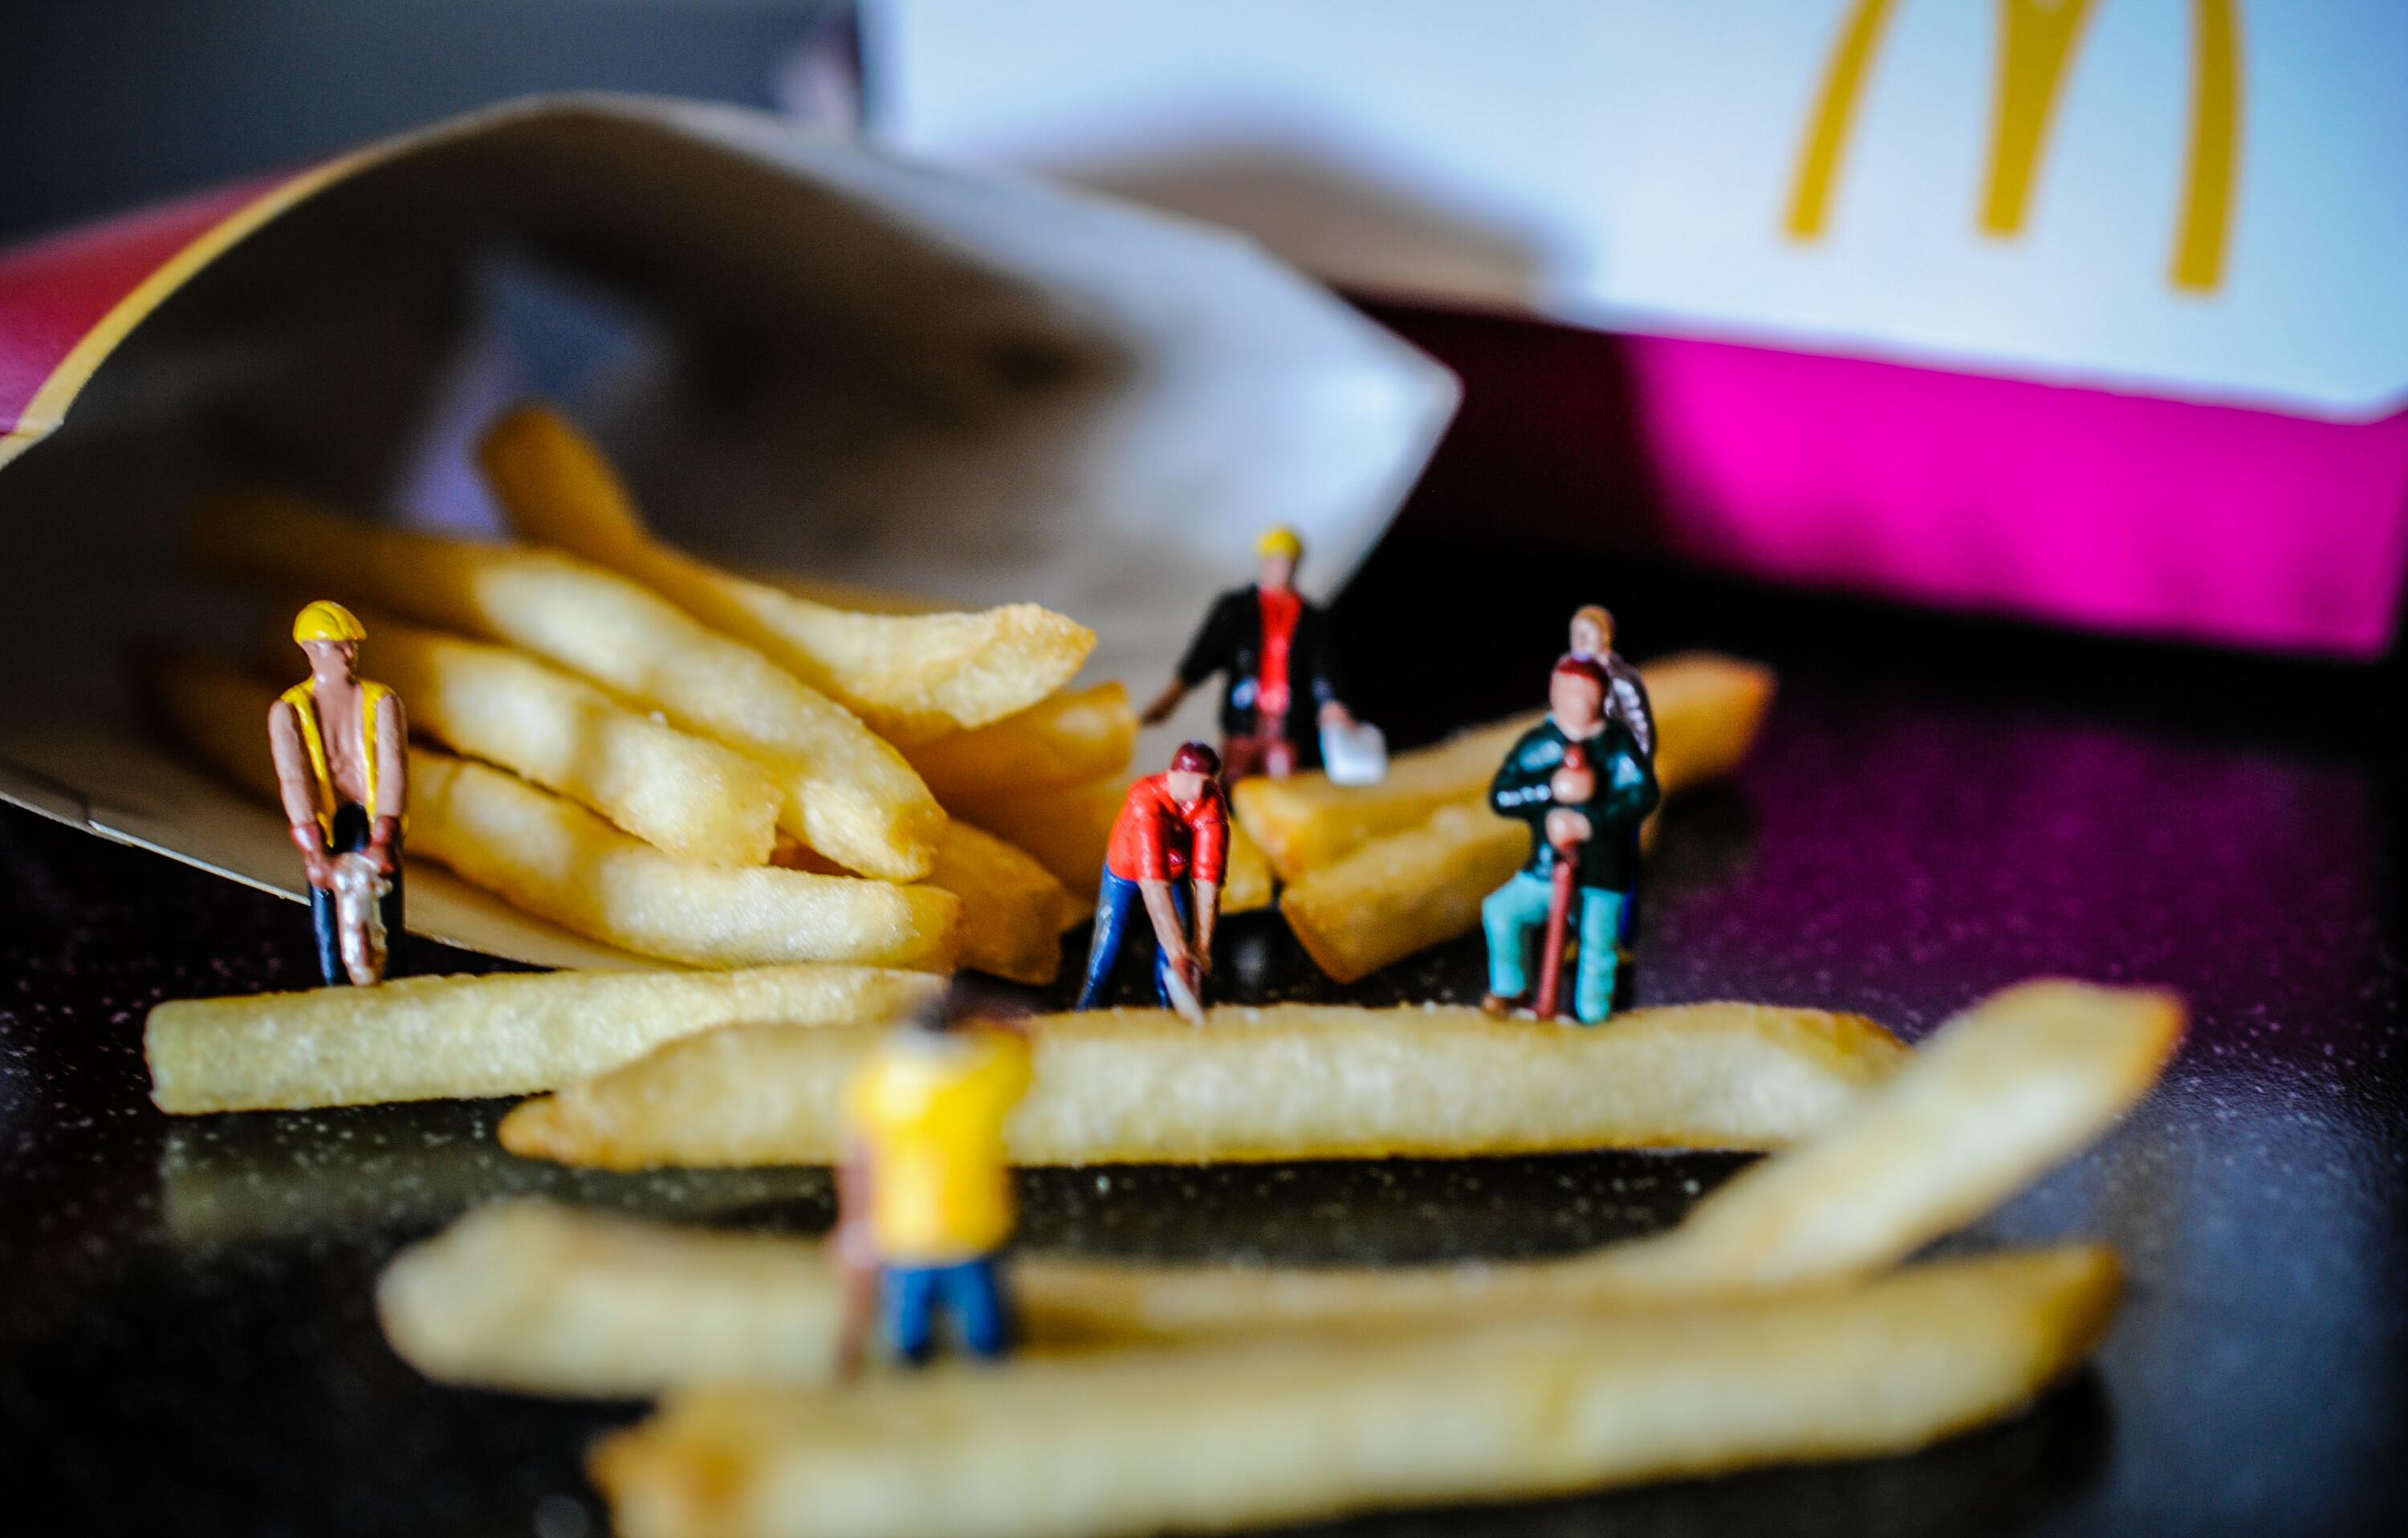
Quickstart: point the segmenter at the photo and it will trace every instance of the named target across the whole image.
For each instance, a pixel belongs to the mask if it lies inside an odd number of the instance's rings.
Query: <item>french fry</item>
[[[714,864],[758,865],[767,862],[783,793],[767,769],[732,749],[689,734],[621,706],[603,690],[517,652],[379,618],[369,621],[368,671],[407,701],[411,725],[466,756],[494,763],[591,809],[616,826],[675,856]]]
[[[1409,1156],[1449,1157],[1612,1147],[1757,1148],[1782,1147],[1828,1126],[1905,1058],[1897,1039],[1860,1016],[1741,1004],[1700,1004],[1632,1012],[1603,1031],[1495,1020],[1471,1008],[1216,1008],[1201,1029],[1166,1010],[1094,1011],[1034,1019],[1035,1080],[1008,1127],[1010,1155],[1017,1165],[1245,1161]],[[523,1104],[503,1120],[499,1138],[511,1153],[609,1168],[833,1163],[841,1149],[844,1090],[876,1031],[763,1027],[676,1042],[624,1068]]]
[[[1025,1263],[1018,1273],[1025,1326],[1033,1339],[1058,1344],[1340,1328],[1395,1330],[1477,1317],[1510,1318],[1545,1308],[1619,1309],[1847,1281],[1886,1269],[1981,1215],[2105,1132],[2156,1081],[2184,1033],[2180,1001],[2155,992],[2045,980],[2000,991],[1940,1030],[1896,1072],[1826,1130],[1733,1176],[1666,1232],[1565,1258],[1526,1263],[1386,1268],[1169,1267],[1048,1261]]]
[[[719,971],[566,972],[403,978],[373,989],[335,987],[291,993],[167,1001],[150,1010],[144,1039],[155,1105],[173,1114],[272,1109],[288,1110],[423,1100],[487,1098],[535,1093],[621,1066],[672,1040],[730,1024],[859,1025],[893,1019],[940,992],[941,981],[928,973],[848,966],[795,965]]]
[[[882,736],[899,742],[918,742],[1003,719],[1043,699],[1077,673],[1096,643],[1094,631],[1036,604],[1012,604],[974,613],[879,614],[829,607],[723,570],[659,544],[646,526],[621,479],[596,447],[557,414],[532,404],[509,412],[489,430],[480,447],[480,463],[500,504],[521,537],[557,546],[647,584],[706,624],[735,637],[860,715]]]
[[[959,900],[933,887],[759,867],[710,867],[677,860],[616,830],[582,808],[485,766],[412,750],[411,847],[530,913],[634,953],[709,968],[817,960],[941,970],[953,963],[960,915]]]
[[[563,927],[647,956],[712,967],[824,961],[942,970],[952,964],[959,918],[958,899],[934,888],[761,867],[711,867],[678,860],[622,833],[580,806],[485,766],[413,747],[408,849]],[[263,725],[273,690],[229,664],[186,654],[159,662],[146,683],[174,732],[222,775],[270,799],[276,785]]]
[[[1503,755],[1518,737],[1542,717],[1536,712],[1468,732],[1432,747],[1396,755],[1380,783],[1361,786],[1338,785],[1318,772],[1241,782],[1233,793],[1233,809],[1283,881],[1295,883],[1307,871],[1330,864],[1376,837],[1418,826],[1441,806],[1484,803],[1485,793]],[[1656,773],[1667,795],[1727,772],[1744,757],[1755,740],[1773,695],[1774,675],[1762,666],[1711,654],[1685,654],[1642,668],[1657,727]]]
[[[939,842],[937,863],[925,884],[961,898],[964,906],[956,964],[1036,986],[1050,984],[1059,972],[1059,936],[1086,918],[1094,904],[1076,898],[1026,852],[959,820],[951,822]],[[789,869],[840,874],[839,869],[797,843],[781,840],[771,859]]]
[[[1323,970],[1339,983],[1351,983],[1416,952],[1471,931],[1480,924],[1481,904],[1529,856],[1530,834],[1526,824],[1497,815],[1482,804],[1442,805],[1417,826],[1371,839],[1329,863],[1303,872],[1285,888],[1280,908],[1299,943]]]
[[[963,911],[958,965],[1039,987],[1053,982],[1060,970],[1062,933],[1077,922],[1080,906],[1062,884],[1026,852],[958,820],[948,826],[926,884],[959,897]]]
[[[1079,784],[1025,789],[982,802],[976,812],[963,812],[962,818],[1028,852],[1074,894],[1092,894],[1098,884],[1113,823],[1126,799],[1130,780],[1117,776]],[[1270,866],[1258,845],[1233,820],[1225,870],[1222,912],[1234,914],[1268,907],[1274,898]],[[1092,896],[1082,896],[1082,904],[1092,907]]]
[[[288,587],[301,585],[444,629],[514,645],[662,712],[674,725],[744,753],[772,771],[784,796],[779,826],[850,869],[896,881],[917,880],[932,864],[944,813],[906,761],[843,708],[802,683],[755,651],[710,630],[663,598],[624,578],[557,553],[441,538],[332,515],[294,497],[246,496],[208,499],[196,509],[189,531],[190,553],[208,570]]]
[[[946,1370],[875,1379],[840,1389],[732,1387],[678,1395],[652,1420],[601,1443],[589,1465],[624,1538],[1090,1538],[1280,1524],[1429,1503],[1538,1497],[1774,1464],[1901,1454],[2011,1414],[2076,1370],[2101,1339],[2121,1291],[2120,1267],[2104,1249],[2073,1247],[1932,1263],[1857,1287],[1601,1318],[1551,1316],[1398,1338],[1340,1338],[1120,1352],[1017,1361],[1004,1371]]]
[[[2000,992],[1942,1028],[1898,1072],[1825,1131],[1731,1178],[1668,1232],[1558,1260],[1379,1268],[1140,1264],[1022,1257],[1012,1266],[1021,1339],[1029,1349],[1053,1350],[1310,1330],[1401,1330],[1522,1318],[1542,1310],[1599,1313],[1838,1283],[1876,1273],[1982,1215],[2103,1133],[2153,1083],[2182,1035],[2181,1006],[2163,995],[2045,981]],[[822,1382],[835,1365],[838,1281],[816,1240],[745,1240],[747,1256],[783,1245],[783,1262],[720,1260],[724,1241],[708,1233],[523,1201],[478,1213],[410,1256],[409,1316],[386,1309],[387,1328],[433,1344],[403,1354],[439,1379],[568,1395],[638,1393],[723,1380]],[[748,1335],[731,1321],[748,1315],[777,1354],[730,1362],[722,1343]],[[689,1334],[683,1319],[689,1294],[706,1323]],[[667,1273],[684,1277],[690,1293],[661,1285]]]
[[[1138,722],[1125,684],[1114,680],[1082,690],[1061,693],[996,723],[905,749],[907,757],[950,812],[976,821],[979,808],[1024,795],[1032,786],[1063,786],[1116,777],[1124,786],[1137,739]]]
[[[567,1396],[634,1397],[680,1382],[819,1381],[834,1374],[844,1308],[842,1289],[817,1242],[664,1227],[524,1199],[488,1205],[394,1258],[379,1282],[376,1303],[383,1331],[396,1353],[432,1379],[455,1384]]]

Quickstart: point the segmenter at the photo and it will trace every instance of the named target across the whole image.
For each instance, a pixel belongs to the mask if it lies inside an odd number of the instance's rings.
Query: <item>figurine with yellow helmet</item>
[[[1362,731],[1339,694],[1326,613],[1298,592],[1293,581],[1304,549],[1297,531],[1282,525],[1266,531],[1256,542],[1257,582],[1217,597],[1167,686],[1143,712],[1149,726],[1167,720],[1191,691],[1217,674],[1225,681],[1220,724],[1225,779],[1231,783],[1257,772],[1279,778],[1320,762],[1324,734]]]
[[[268,728],[281,803],[307,875],[322,973],[327,985],[373,982],[383,974],[385,941],[402,933],[402,841],[408,799],[407,727],[400,701],[391,689],[357,675],[358,654],[366,631],[357,617],[341,604],[322,600],[308,604],[295,618],[292,636],[308,658],[311,676],[282,694],[269,711]],[[367,881],[377,943],[362,954],[356,887]]]

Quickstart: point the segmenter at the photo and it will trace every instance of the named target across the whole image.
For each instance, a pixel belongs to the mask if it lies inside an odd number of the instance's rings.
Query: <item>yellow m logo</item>
[[[1999,0],[2000,39],[1987,173],[1979,223],[1985,234],[2014,237],[2025,224],[2060,86],[2094,0]],[[2176,287],[2205,292],[2221,284],[2233,209],[2239,122],[2239,39],[2235,0],[2195,0],[2190,131],[2182,204],[2170,277]],[[1814,241],[1827,230],[1834,188],[1858,103],[1895,0],[1856,0],[1824,79],[1801,156],[1784,227],[1798,241]]]

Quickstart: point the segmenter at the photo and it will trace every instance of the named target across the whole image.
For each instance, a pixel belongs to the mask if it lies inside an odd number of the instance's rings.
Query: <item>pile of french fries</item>
[[[811,1241],[676,1229],[525,1201],[484,1208],[394,1260],[379,1287],[379,1313],[394,1349],[437,1380],[548,1395],[666,1396],[653,1418],[600,1444],[591,1466],[629,1538],[796,1534],[1104,1535],[1239,1528],[1423,1503],[1538,1496],[1771,1463],[1897,1454],[2014,1413],[2080,1366],[2106,1330],[2122,1286],[2113,1253],[2084,1244],[1906,1265],[1923,1246],[1971,1222],[2103,1133],[2155,1081],[2184,1032],[2180,1004],[2161,994],[2042,981],[1995,995],[1899,1059],[1787,1147],[1726,1183],[1670,1231],[1559,1260],[1386,1269],[1153,1265],[1022,1258],[1014,1272],[1026,1349],[1003,1367],[838,1377],[844,1293],[836,1266]],[[666,1051],[758,1034],[736,1028],[688,1038]]]
[[[187,552],[198,568],[279,597],[333,597],[365,616],[364,671],[400,692],[414,730],[408,849],[567,929],[646,956],[705,968],[815,961],[941,970],[958,965],[1036,985],[1059,971],[1062,932],[1084,917],[1096,867],[1045,860],[953,812],[1006,798],[1037,807],[1128,769],[1137,724],[1119,685],[1068,691],[1096,640],[1086,627],[1031,604],[961,612],[883,613],[835,607],[710,567],[655,541],[601,453],[550,410],[525,406],[500,419],[481,444],[481,467],[521,543],[482,543],[382,526],[274,494],[217,497],[195,510]],[[221,770],[260,795],[273,794],[263,720],[275,675],[194,655],[171,655],[151,668],[150,695],[173,729]],[[262,659],[287,674],[294,659],[280,640]]]

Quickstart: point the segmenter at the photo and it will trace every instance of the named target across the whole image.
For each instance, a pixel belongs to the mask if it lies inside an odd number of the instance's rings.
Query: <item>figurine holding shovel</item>
[[[1112,975],[1134,908],[1142,905],[1157,941],[1156,988],[1162,1002],[1197,1025],[1205,1024],[1203,992],[1211,968],[1228,841],[1228,814],[1217,777],[1222,764],[1211,747],[1190,741],[1178,749],[1167,772],[1140,779],[1131,788],[1110,838],[1084,982],[1076,1008],[1096,1008]]]
[[[1498,1014],[1519,1010],[1530,989],[1527,951],[1530,929],[1545,926],[1544,966],[1535,1004],[1542,1018],[1554,1014],[1563,954],[1578,937],[1571,1013],[1582,1024],[1600,1023],[1611,1014],[1618,968],[1617,941],[1621,910],[1636,872],[1631,833],[1660,798],[1652,766],[1628,728],[1606,711],[1611,687],[1605,669],[1593,658],[1570,654],[1558,661],[1550,679],[1550,715],[1517,740],[1491,785],[1490,805],[1498,813],[1531,824],[1533,851],[1526,866],[1488,897],[1482,907],[1491,976],[1485,1007]]]

